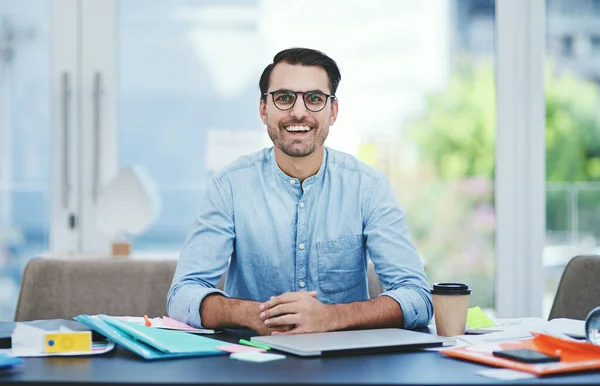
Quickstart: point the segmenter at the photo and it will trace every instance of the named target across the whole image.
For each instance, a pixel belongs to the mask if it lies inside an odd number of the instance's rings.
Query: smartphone
[[[513,350],[509,350],[493,351],[493,355],[499,357],[516,361],[526,363],[541,363],[556,362],[560,361],[560,356],[555,356],[547,355],[537,351],[526,349],[515,349]]]

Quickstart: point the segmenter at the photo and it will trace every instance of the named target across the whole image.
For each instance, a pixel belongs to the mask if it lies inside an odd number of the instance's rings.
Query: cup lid
[[[432,294],[447,295],[464,295],[472,293],[467,284],[454,282],[443,282],[441,283],[437,283],[433,284],[433,288],[431,291]]]

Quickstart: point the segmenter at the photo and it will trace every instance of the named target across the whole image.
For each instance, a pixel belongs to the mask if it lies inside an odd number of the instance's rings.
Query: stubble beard
[[[329,125],[326,125],[322,127],[316,126],[311,129],[311,131],[315,131],[310,139],[288,139],[284,137],[287,133],[283,127],[275,126],[268,124],[267,128],[269,136],[275,146],[285,154],[291,157],[305,157],[311,155],[316,149],[324,144],[324,142],[328,135]]]

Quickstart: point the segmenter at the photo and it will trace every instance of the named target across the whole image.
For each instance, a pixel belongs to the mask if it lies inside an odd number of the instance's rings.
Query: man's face
[[[273,95],[266,95],[266,101],[261,100],[259,109],[262,120],[267,126],[268,133],[275,146],[288,156],[295,157],[306,157],[322,146],[328,135],[329,126],[334,124],[337,117],[338,105],[337,100],[326,99],[325,107],[317,112],[310,111],[319,109],[318,102],[318,97],[309,97],[305,106],[304,94],[295,94],[296,100],[292,107],[284,112],[274,105]],[[325,94],[331,94],[327,72],[321,66],[311,66],[293,65],[282,62],[274,67],[270,76],[270,83],[268,92],[283,90],[298,92],[319,91]],[[291,99],[285,96],[275,96],[279,106],[285,108]],[[307,104],[311,110],[307,109]]]

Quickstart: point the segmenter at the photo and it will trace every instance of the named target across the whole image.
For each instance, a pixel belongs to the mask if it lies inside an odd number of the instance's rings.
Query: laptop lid
[[[441,346],[448,342],[445,338],[425,333],[401,329],[390,328],[386,329],[380,329],[341,331],[319,333],[286,335],[264,336],[251,337],[252,341],[265,344],[275,349],[301,356],[310,356],[333,355],[369,352],[382,352],[408,350]]]

